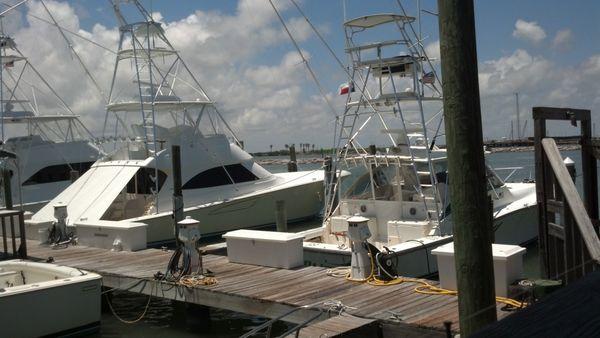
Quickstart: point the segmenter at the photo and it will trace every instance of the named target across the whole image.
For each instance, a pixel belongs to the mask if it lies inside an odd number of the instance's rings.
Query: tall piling
[[[173,195],[173,220],[175,239],[176,242],[179,243],[179,236],[178,238],[179,228],[178,224],[183,218],[183,209],[184,209],[182,193],[181,161],[180,156],[180,145],[172,145],[171,152],[172,161]]]
[[[12,193],[11,186],[11,174],[10,170],[5,168],[6,169],[2,169],[2,176],[4,195],[5,205],[6,209],[10,210],[13,209]]]
[[[496,320],[493,267],[490,230],[492,226],[489,214],[489,200],[487,196],[486,172],[484,160],[482,128],[479,93],[474,11],[473,0],[438,0],[441,62],[443,82],[445,129],[447,146],[449,181],[450,185],[458,292],[460,327],[461,336],[466,337]]]
[[[290,160],[287,165],[288,172],[296,172],[298,171],[297,164],[296,156],[295,145],[292,144],[289,148],[289,152]]]

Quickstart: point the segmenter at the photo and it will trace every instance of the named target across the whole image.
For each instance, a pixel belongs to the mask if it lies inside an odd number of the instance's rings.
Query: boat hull
[[[0,262],[0,277],[5,287],[4,292],[0,293],[0,325],[3,337],[34,337],[52,335],[63,335],[88,334],[99,330],[101,311],[101,277],[96,274],[81,275],[81,271],[75,269],[47,264],[16,261]],[[11,279],[10,273],[21,271],[21,265],[26,265],[25,269],[30,271],[23,274],[32,280],[28,284],[9,287]],[[69,275],[57,279],[43,280],[56,272],[59,276],[64,270]],[[16,278],[22,278],[20,273]]]
[[[215,236],[230,231],[245,228],[265,227],[274,225],[276,216],[275,212],[276,201],[285,201],[287,220],[291,223],[317,217],[322,209],[323,204],[322,200],[323,180],[316,180],[312,182],[280,189],[252,196],[233,199],[185,209],[184,216],[189,216],[200,221],[200,229],[202,236]],[[173,241],[174,235],[172,213],[168,212],[155,215],[140,217],[127,220],[134,222],[139,222],[147,224],[147,240],[150,245]]]
[[[538,236],[537,205],[530,205],[519,210],[494,219],[494,225],[495,229],[493,242],[500,244],[508,244],[525,245],[536,240]]]
[[[430,252],[437,247],[452,241],[452,236],[431,236],[423,238],[420,245],[416,245],[409,243],[399,250],[392,248],[397,257],[394,261],[396,271],[399,275],[409,277],[425,277],[438,272],[436,257]],[[537,205],[533,205],[514,211],[493,221],[496,227],[494,243],[520,245],[524,245],[537,239]],[[351,252],[348,248],[341,249],[331,245],[323,245],[318,243],[304,242],[304,260],[306,265],[322,266],[326,267],[349,266],[351,262]]]

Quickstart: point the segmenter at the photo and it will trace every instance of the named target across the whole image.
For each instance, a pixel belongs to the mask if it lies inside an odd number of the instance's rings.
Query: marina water
[[[126,324],[121,322],[109,311],[103,312],[101,331],[93,337],[109,338],[128,337],[238,337],[269,319],[214,308],[210,308],[210,315],[193,307],[163,299],[153,298],[144,317],[138,322],[134,324]],[[508,181],[522,181],[523,179],[535,177],[534,156],[533,152],[498,152],[486,156],[488,163],[498,171],[499,176],[504,179],[513,169],[497,170],[502,168],[522,167],[513,173]],[[126,320],[136,319],[144,311],[148,300],[148,296],[126,292],[116,291],[112,300],[115,311]],[[539,276],[539,268],[537,244],[532,244],[527,249],[527,253],[524,257],[524,271],[527,278],[535,278]],[[288,157],[258,157],[257,160],[277,160],[277,164],[265,164],[264,167],[273,173],[286,171],[287,167],[285,163]],[[579,151],[564,151],[562,156],[569,157],[576,162],[577,175],[581,174],[581,159]],[[303,156],[299,154],[299,170],[312,170],[320,168],[320,163],[301,164],[302,159],[312,158],[312,155]],[[314,220],[302,224],[296,225],[289,230],[296,231],[320,225],[320,220]],[[278,323],[274,327],[273,334],[284,332],[288,325],[284,323]],[[577,177],[577,188],[581,191],[581,178]]]

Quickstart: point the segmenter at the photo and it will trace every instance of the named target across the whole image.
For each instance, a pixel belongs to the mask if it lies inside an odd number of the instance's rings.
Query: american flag
[[[434,72],[432,71],[433,72],[424,73],[422,77],[422,83],[427,84],[434,84],[436,79],[435,76]]]

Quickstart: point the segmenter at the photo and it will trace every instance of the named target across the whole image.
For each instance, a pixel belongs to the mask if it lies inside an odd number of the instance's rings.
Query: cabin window
[[[66,181],[70,180],[70,171],[73,170],[78,171],[80,176],[84,173],[91,167],[94,162],[85,162],[65,164],[54,165],[45,167],[40,170],[27,179],[22,185],[24,186],[29,185],[58,182],[61,181]]]
[[[231,184],[234,182],[236,183],[240,183],[258,180],[257,176],[240,164],[234,164],[232,165],[228,165],[211,168],[196,175],[183,185],[182,189],[195,189],[212,187]]]
[[[133,194],[143,194],[148,195],[153,194],[153,192],[156,188],[156,169],[152,168],[140,168],[132,179],[128,183],[126,188],[128,193]],[[158,170],[158,190],[159,192],[163,185],[166,180],[167,176],[162,170]]]

